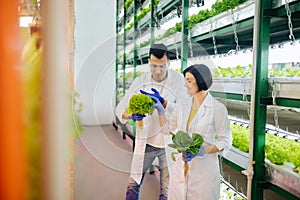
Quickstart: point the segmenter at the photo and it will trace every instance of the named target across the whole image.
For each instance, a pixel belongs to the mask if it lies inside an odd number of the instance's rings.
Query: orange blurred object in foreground
[[[0,1],[0,25],[1,29],[0,34],[0,62],[1,60],[0,72],[1,76],[0,81],[0,90],[1,94],[0,103],[0,131],[1,135],[0,142],[0,199],[11,200],[19,200],[26,199],[26,170],[25,147],[25,136],[22,121],[22,109],[21,86],[20,73],[19,69],[20,65],[19,61],[20,55],[19,35],[18,30],[19,23],[18,16],[18,0],[10,0],[8,1]]]

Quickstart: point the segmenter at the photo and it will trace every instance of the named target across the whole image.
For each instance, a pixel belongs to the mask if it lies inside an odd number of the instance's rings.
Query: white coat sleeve
[[[185,83],[183,75],[178,73],[179,72],[174,72],[173,76],[172,84],[174,88],[174,92],[173,90],[174,95],[176,98],[175,102],[168,102],[167,105],[166,110],[167,114],[169,114],[173,113],[174,109],[178,109],[178,105],[182,103],[184,103],[189,100],[189,95],[188,97],[187,92],[185,86],[184,87]]]
[[[232,143],[232,135],[230,129],[230,123],[228,117],[228,112],[226,108],[223,104],[220,103],[218,107],[220,107],[219,108],[215,110],[215,122],[214,120],[216,132],[218,138],[215,145],[220,150],[224,149],[223,150],[221,153],[223,156],[226,155],[226,154],[230,148]]]
[[[173,104],[173,107],[172,112],[167,115],[167,120],[165,124],[163,126],[161,132],[167,134],[169,134],[171,132],[175,132],[178,127],[178,107],[177,109],[178,105],[177,104]]]

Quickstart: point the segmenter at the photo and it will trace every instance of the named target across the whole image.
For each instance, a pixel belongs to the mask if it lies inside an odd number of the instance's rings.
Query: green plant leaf
[[[186,132],[181,131],[177,131],[177,133],[176,134],[172,133],[169,133],[173,136],[172,137],[173,144],[168,144],[169,147],[176,149],[178,153],[185,153],[189,152],[195,154],[195,155],[199,154],[199,152],[204,140],[203,139],[201,135],[196,133],[193,133],[191,138]]]

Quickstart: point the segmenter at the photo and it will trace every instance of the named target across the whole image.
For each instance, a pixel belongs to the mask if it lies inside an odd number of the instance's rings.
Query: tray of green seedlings
[[[220,191],[220,200],[246,200],[247,198],[244,194],[240,192],[233,186],[222,177],[221,176]]]
[[[213,73],[214,83],[210,89],[211,91],[231,93],[238,94],[250,94],[251,88],[252,66],[250,63],[248,66],[240,66],[240,65],[233,67],[221,67],[219,66],[214,69],[212,73]],[[272,91],[275,90],[276,92],[276,97],[298,99],[300,99],[300,67],[285,67],[287,68],[269,70],[268,75],[269,92],[269,96],[272,96]]]
[[[266,125],[265,157],[266,174],[269,178],[270,182],[288,191],[297,196],[300,196],[300,135],[288,132],[280,129],[276,129],[273,125]],[[250,136],[249,122],[239,120],[235,120],[231,119],[230,130],[231,128],[233,139],[232,148],[226,156],[226,158],[244,168],[247,168],[248,157]]]

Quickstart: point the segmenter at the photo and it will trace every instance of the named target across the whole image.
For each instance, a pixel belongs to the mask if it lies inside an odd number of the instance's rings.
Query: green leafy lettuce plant
[[[200,153],[200,149],[204,141],[202,136],[200,134],[194,133],[193,133],[191,138],[186,132],[182,131],[177,131],[177,133],[176,134],[170,133],[172,136],[172,140],[173,144],[168,144],[168,146],[177,150],[177,152],[172,152],[172,154],[171,155],[173,160],[175,161],[175,154],[183,153],[187,153],[189,152],[195,155],[197,155]],[[188,163],[186,161],[184,164],[184,177],[186,178],[187,173],[189,169]]]
[[[143,114],[141,115],[150,114],[150,115],[153,113],[154,107],[153,108],[154,102],[151,98],[144,94],[138,94],[132,96],[129,102],[128,110],[128,114]]]

